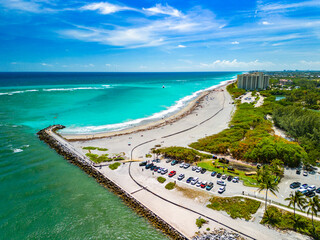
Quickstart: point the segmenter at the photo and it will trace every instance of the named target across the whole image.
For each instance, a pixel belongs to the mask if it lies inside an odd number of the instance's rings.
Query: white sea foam
[[[0,93],[0,95],[10,95],[10,96],[15,94],[19,94],[29,92],[36,92],[40,90],[32,89],[30,90],[26,90],[18,91],[14,91],[10,92]]]
[[[109,85],[102,85],[102,87],[83,87],[67,88],[57,88],[43,89],[43,91],[67,91],[84,90],[99,90],[103,89],[110,88],[112,87]]]
[[[24,151],[22,149],[16,148],[17,149],[13,149],[14,154],[15,153],[18,153]]]
[[[122,123],[104,125],[98,126],[76,127],[68,127],[61,130],[62,133],[71,134],[77,134],[92,133],[113,131],[117,131],[136,126],[144,122],[161,119],[165,117],[169,116],[179,111],[191,101],[200,95],[202,92],[215,89],[235,79],[224,81],[217,85],[212,86],[208,88],[194,92],[194,93],[183,98],[179,100],[172,106],[167,109],[154,114],[148,117],[129,121]]]

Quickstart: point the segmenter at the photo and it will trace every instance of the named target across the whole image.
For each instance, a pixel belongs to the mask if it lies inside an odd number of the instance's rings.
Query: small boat
[[[164,84],[162,87],[163,88],[165,88]]]

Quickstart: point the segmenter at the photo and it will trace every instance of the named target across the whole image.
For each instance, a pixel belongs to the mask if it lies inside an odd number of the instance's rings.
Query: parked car
[[[172,170],[174,171],[171,171],[168,175],[169,177],[173,177],[176,173],[176,171]]]
[[[201,172],[202,168],[201,167],[197,167],[196,171],[197,173]]]
[[[190,164],[186,163],[185,162],[184,167],[186,169],[190,167]]]
[[[162,168],[161,174],[163,175],[167,173],[168,171],[168,169],[164,168],[163,170]]]
[[[302,188],[307,189],[308,188],[308,184],[304,184],[299,188]]]
[[[315,196],[316,195],[314,191],[308,191],[305,193],[305,197],[306,196],[310,198]]]
[[[310,191],[315,191],[316,190],[316,186],[314,185],[312,185],[308,187],[307,190]]]
[[[186,183],[191,183],[191,182],[193,179],[193,177],[189,177],[186,181]]]
[[[217,172],[213,171],[211,174],[211,175],[213,178],[216,174],[217,176]]]
[[[154,172],[159,172],[157,171],[161,168],[157,166],[156,166],[154,170]]]
[[[154,166],[151,166],[150,170],[153,171],[154,171],[154,170],[156,167],[156,165],[152,165]]]
[[[316,189],[316,193],[320,193],[320,187]]]
[[[196,177],[194,178],[193,179],[191,182],[192,185],[194,185],[198,182],[199,178]]]
[[[226,184],[223,180],[219,180],[218,179],[217,184],[222,186],[226,186]]]
[[[301,170],[297,169],[296,172],[296,174],[300,175],[301,174]]]
[[[308,172],[306,171],[304,171],[303,176],[308,176]]]
[[[230,182],[233,178],[233,176],[229,175],[227,178],[228,181]]]
[[[197,170],[197,166],[193,166],[192,169],[192,171],[196,171]]]
[[[147,161],[142,161],[144,162],[139,163],[139,166],[146,166],[147,165]]]
[[[185,176],[185,174],[181,174],[178,176],[178,180],[182,180]]]
[[[219,173],[217,174],[217,178],[219,178],[223,175],[220,173]]]
[[[171,159],[167,159],[166,162],[167,163],[171,162],[172,160]]]
[[[224,180],[228,177],[227,176],[226,174],[223,174],[221,178]]]
[[[180,168],[184,168],[185,163],[181,163],[180,166]]]
[[[213,159],[217,159],[217,156],[213,155],[212,157]]]
[[[301,188],[303,189],[299,188],[301,189],[297,190],[298,191],[302,193],[303,194],[305,194],[309,191],[307,189]]]
[[[164,168],[162,168],[160,167],[157,172],[160,173],[161,173]]]
[[[171,163],[172,166],[176,165],[178,162],[177,160],[173,160]]]
[[[203,168],[201,170],[201,174],[204,174],[207,170]]]
[[[232,181],[234,183],[238,183],[240,179],[239,180],[239,176],[238,178],[237,176],[233,178]]]
[[[225,190],[225,186],[221,186],[218,191],[218,193],[222,194]]]
[[[301,183],[299,182],[294,182],[290,184],[290,188],[293,189],[297,188],[301,186]]]
[[[205,181],[204,180],[201,184],[201,188],[205,188],[207,186],[207,182]]]
[[[154,164],[152,163],[150,163],[146,165],[145,168],[147,169],[151,168]]]
[[[206,190],[210,191],[213,187],[214,184],[211,182],[210,181],[206,187]]]

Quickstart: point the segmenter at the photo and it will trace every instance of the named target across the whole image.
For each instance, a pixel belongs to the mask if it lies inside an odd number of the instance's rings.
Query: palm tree
[[[320,204],[318,196],[316,196],[314,197],[309,199],[304,207],[305,208],[307,208],[307,214],[309,215],[311,211],[312,218],[313,232],[314,234],[315,232],[315,230],[313,218],[314,215],[317,216],[317,214],[320,210]]]
[[[274,161],[273,159],[270,165],[271,165],[271,170],[273,173],[274,174],[278,177],[282,177],[284,172],[283,165],[284,165],[283,161],[282,161],[278,159],[274,159]]]
[[[289,197],[284,200],[289,201],[290,201],[288,206],[289,208],[292,204],[293,205],[294,211],[294,220],[296,221],[295,211],[296,205],[302,210],[302,209],[306,202],[306,200],[304,196],[301,192],[297,191],[293,192],[295,193],[291,192],[289,196]]]
[[[279,189],[276,182],[275,183],[274,177],[271,172],[269,166],[264,165],[263,168],[258,171],[258,177],[257,179],[259,184],[259,188],[258,191],[261,192],[262,190],[266,190],[265,205],[265,211],[267,214],[267,196],[269,189],[270,191],[270,192],[276,196],[276,192],[278,192],[278,188]]]

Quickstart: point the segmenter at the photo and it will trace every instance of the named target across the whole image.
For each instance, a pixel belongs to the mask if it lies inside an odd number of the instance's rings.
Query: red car
[[[174,171],[171,171],[168,175],[169,177],[173,177],[176,173],[176,171],[172,170]]]

